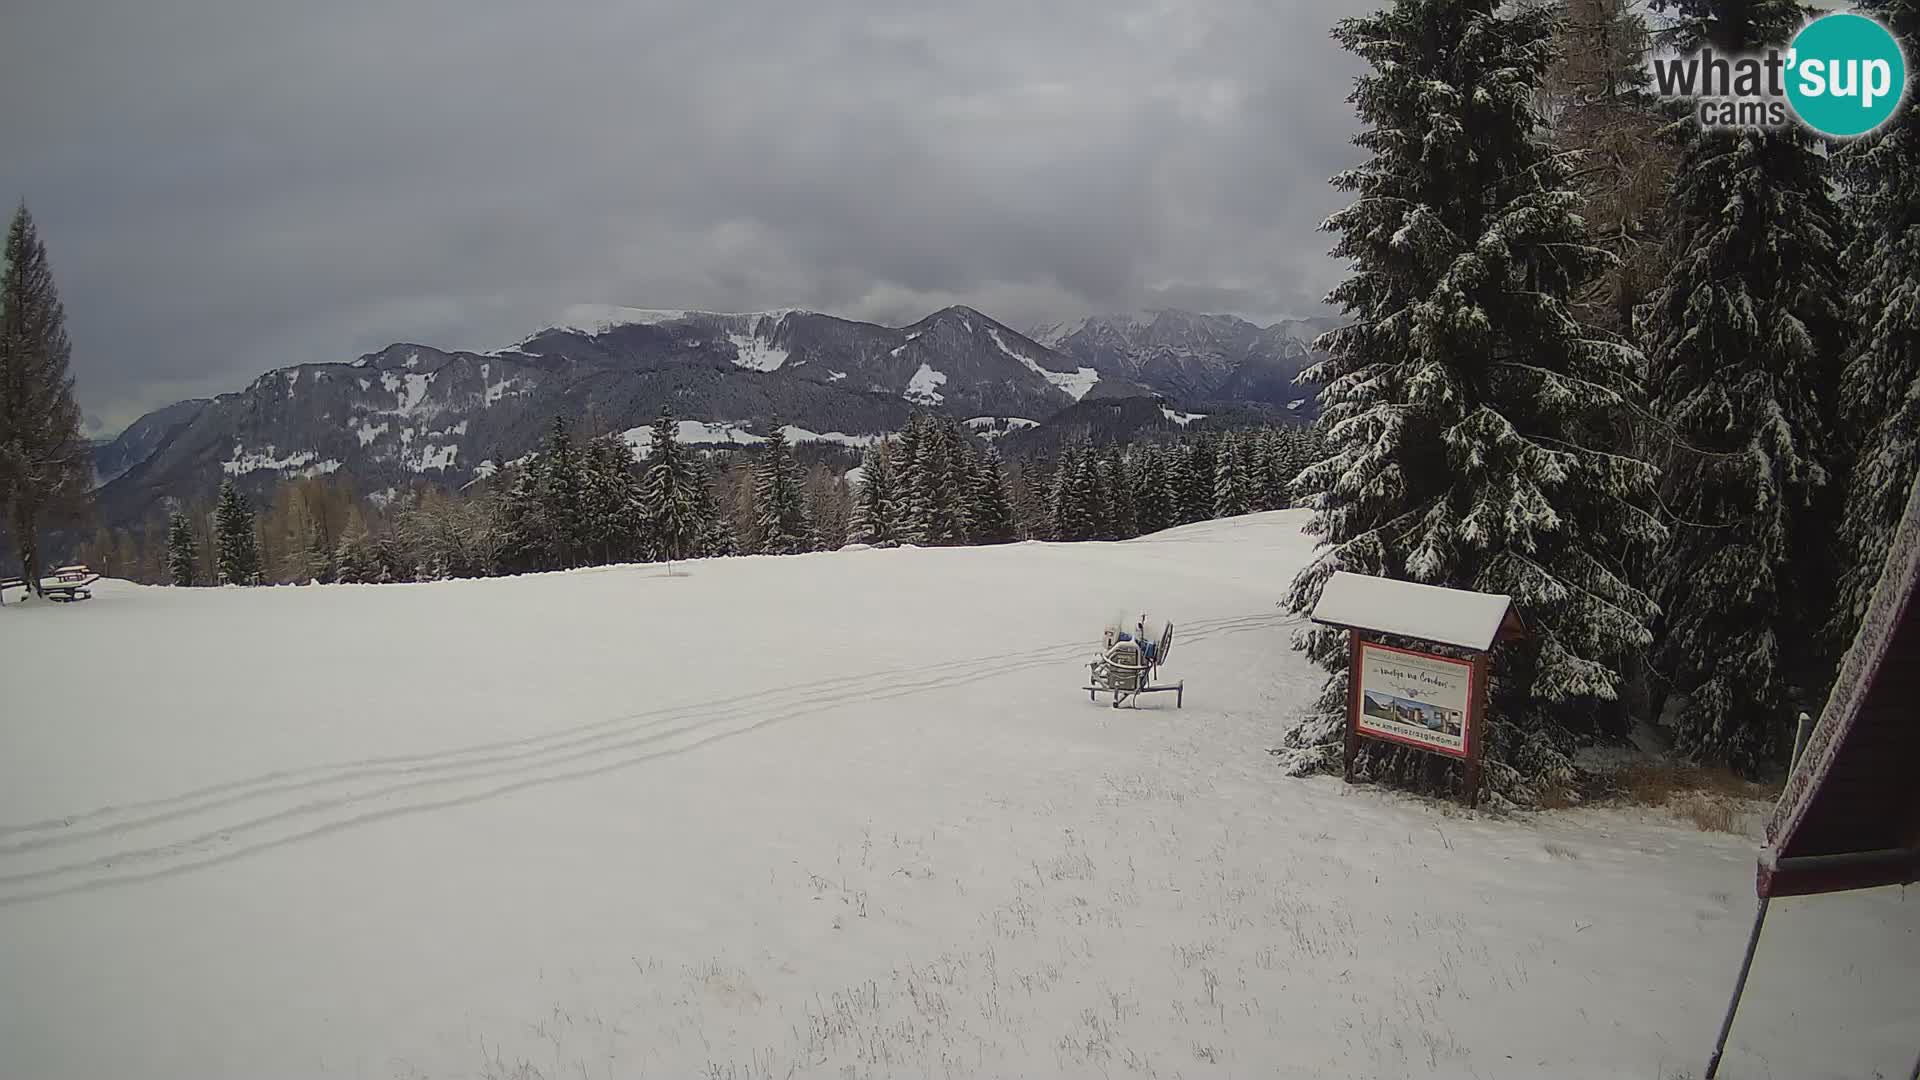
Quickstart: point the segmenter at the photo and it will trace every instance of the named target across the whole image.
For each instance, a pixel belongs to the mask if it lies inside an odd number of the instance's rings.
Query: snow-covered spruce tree
[[[899,502],[899,477],[894,466],[894,445],[891,439],[883,439],[865,450],[861,470],[861,477],[850,534],[852,542],[884,547],[896,545],[902,537],[901,517],[902,509]]]
[[[196,584],[195,565],[195,540],[190,520],[185,513],[175,511],[170,515],[167,535],[168,569],[171,583],[176,586],[188,587]]]
[[[893,449],[892,458],[896,476],[895,502],[898,512],[899,540],[904,543],[921,543],[913,516],[916,502],[920,499],[924,480],[920,468],[920,458],[924,436],[928,427],[928,419],[924,414],[916,413],[910,416],[899,435]]]
[[[589,441],[583,455],[587,548],[591,561],[605,563],[644,560],[657,557],[642,503],[642,480],[637,472],[632,448],[620,434],[609,434]]]
[[[1273,428],[1263,428],[1249,438],[1247,448],[1249,509],[1253,511],[1273,510],[1276,484],[1275,440],[1277,433]]]
[[[1147,443],[1135,447],[1130,456],[1129,482],[1135,494],[1135,508],[1136,524],[1140,534],[1145,535],[1161,531],[1171,526],[1175,513],[1175,502],[1167,485],[1165,448],[1159,444]]]
[[[946,489],[951,493],[952,519],[950,543],[958,545],[973,543],[973,484],[979,465],[978,456],[969,439],[957,423],[948,420],[939,427],[939,436],[945,444],[947,457]]]
[[[1148,470],[1143,475],[1142,498],[1151,511],[1143,511],[1143,528],[1156,532],[1175,527],[1183,521],[1180,494],[1184,450],[1179,444],[1152,444]]]
[[[1118,445],[1110,447],[1102,462],[1101,480],[1105,505],[1108,509],[1107,535],[1114,540],[1130,539],[1139,535],[1135,492],[1122,450]]]
[[[1167,445],[1164,453],[1166,481],[1171,503],[1172,518],[1169,527],[1189,523],[1196,520],[1191,514],[1191,495],[1194,485],[1192,470],[1193,448],[1184,441]]]
[[[1091,449],[1083,442],[1063,445],[1057,457],[1052,483],[1050,506],[1053,539],[1060,541],[1079,541],[1093,538],[1095,529],[1094,498],[1090,464]]]
[[[501,501],[499,511],[500,541],[498,570],[505,573],[528,573],[558,568],[551,531],[543,498],[545,463],[538,457],[524,465]],[[342,575],[347,573],[347,546],[344,539],[338,559]],[[366,581],[360,569],[352,580]],[[361,524],[362,544],[366,544],[365,527]]]
[[[260,578],[260,559],[256,536],[254,515],[247,499],[238,492],[232,480],[228,478],[221,485],[215,511],[216,555],[219,583],[224,584],[256,585]]]
[[[588,476],[584,456],[572,436],[565,418],[556,415],[550,436],[537,462],[537,477],[542,483],[540,494],[549,528],[552,561],[557,568],[573,568],[588,563],[593,534],[588,509]]]
[[[643,484],[638,494],[638,519],[644,523],[649,557],[668,561],[685,560],[701,552],[702,541],[709,529],[703,513],[701,464],[677,440],[677,422],[663,409],[653,425]]]
[[[766,438],[756,472],[754,492],[756,516],[756,549],[763,554],[791,554],[811,551],[814,547],[812,524],[808,517],[802,481],[786,440],[784,428],[776,418]]]
[[[1856,335],[1846,353],[1840,393],[1840,414],[1851,465],[1839,538],[1841,572],[1834,613],[1827,631],[1829,654],[1838,655],[1850,645],[1887,559],[1889,542],[1920,469],[1920,94],[1910,89],[1904,103],[1883,128],[1844,147],[1834,158],[1859,226],[1845,260],[1847,282],[1853,283],[1852,310]],[[1920,60],[1920,0],[1861,0],[1857,8],[1884,21],[1901,41],[1910,63]]]
[[[1636,399],[1637,352],[1616,340],[1589,332],[1569,316],[1569,295],[1606,264],[1605,254],[1586,243],[1568,184],[1569,162],[1537,136],[1532,96],[1551,57],[1552,13],[1501,8],[1492,0],[1399,0],[1374,15],[1340,22],[1334,37],[1373,66],[1351,95],[1366,129],[1356,140],[1372,157],[1333,181],[1356,200],[1326,222],[1353,272],[1330,296],[1353,321],[1319,340],[1329,357],[1302,377],[1323,385],[1320,398],[1329,454],[1298,478],[1322,550],[1296,578],[1288,602],[1299,615],[1311,611],[1328,576],[1342,570],[1512,596],[1528,621],[1530,637],[1495,650],[1486,777],[1496,793],[1522,803],[1571,779],[1568,751],[1593,733],[1594,714],[1617,696],[1622,658],[1646,647],[1653,605],[1620,568],[1627,557],[1662,541],[1665,530],[1648,510],[1655,474],[1651,466],[1591,448],[1592,432]],[[1300,636],[1311,657],[1332,673],[1313,719],[1289,737],[1288,765],[1297,770],[1338,765],[1348,693],[1345,632],[1317,628]],[[1358,769],[1375,776],[1416,782],[1426,763],[1383,744],[1364,748]]]
[[[1091,525],[1091,538],[1102,540],[1115,539],[1114,531],[1116,512],[1113,489],[1110,485],[1105,453],[1089,446],[1080,465],[1084,472],[1084,481]]]
[[[1653,659],[1680,705],[1673,711],[1675,746],[1688,756],[1751,770],[1785,752],[1796,707],[1817,709],[1828,668],[1817,647],[1832,580],[1831,398],[1844,331],[1837,242],[1843,222],[1828,189],[1828,167],[1808,133],[1791,125],[1774,131],[1707,129],[1692,131],[1666,208],[1672,265],[1644,312],[1653,411],[1677,442],[1662,481],[1663,501],[1678,521],[1654,571],[1654,595],[1662,611]],[[1785,43],[1801,23],[1802,8],[1775,0],[1655,0],[1654,8],[1678,16],[1677,47],[1742,53]]]
[[[1229,517],[1245,514],[1251,511],[1251,488],[1248,465],[1247,438],[1230,433],[1220,439],[1216,454],[1214,497],[1215,517]]]
[[[699,551],[704,557],[723,557],[738,554],[738,547],[733,530],[730,515],[721,512],[719,500],[716,494],[714,470],[709,463],[696,460],[698,488],[699,512],[702,528]]]
[[[951,480],[952,473],[951,444],[940,427],[929,424],[918,437],[916,456],[911,472],[914,481],[906,515],[906,530],[913,543],[930,546],[950,545],[964,541],[958,514],[962,493],[954,489]]]
[[[1184,522],[1206,521],[1216,516],[1215,509],[1216,475],[1219,441],[1212,433],[1202,433],[1191,445],[1187,458],[1187,475],[1185,489],[1182,493]]]
[[[1041,539],[1051,536],[1050,498],[1051,477],[1046,460],[1029,453],[1008,464],[1008,477],[1013,499],[1020,539]]]
[[[1293,498],[1292,492],[1293,482],[1304,465],[1301,438],[1297,429],[1283,428],[1277,431],[1273,461],[1275,489],[1273,495],[1274,509],[1285,509],[1291,507]]]
[[[64,328],[64,312],[41,239],[23,202],[14,214],[0,259],[0,506],[9,510],[11,533],[28,587],[37,593],[42,576],[38,529],[48,514],[71,510],[85,500],[92,475],[91,451],[80,435],[80,416],[69,371],[70,344]]]
[[[987,545],[1009,543],[1018,539],[1018,529],[999,454],[996,448],[989,446],[984,454],[980,456],[973,475],[971,521],[973,543]]]

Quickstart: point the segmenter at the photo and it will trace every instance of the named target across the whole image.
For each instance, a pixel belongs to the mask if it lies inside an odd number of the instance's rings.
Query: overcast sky
[[[65,303],[83,409],[109,431],[157,404],[239,388],[269,367],[351,358],[398,340],[485,349],[516,341],[578,302],[741,311],[788,305],[898,324],[959,301],[1019,327],[1096,312],[1172,305],[1266,319],[1312,313],[1339,273],[1316,226],[1339,203],[1326,178],[1356,159],[1348,94],[1358,64],[1327,37],[1331,22],[1371,0],[718,0],[671,4],[629,0],[9,0],[0,48],[0,197],[25,197],[40,226]]]

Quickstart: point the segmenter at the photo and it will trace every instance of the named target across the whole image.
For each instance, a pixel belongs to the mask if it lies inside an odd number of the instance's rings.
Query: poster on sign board
[[[1473,666],[1472,662],[1365,642],[1359,643],[1358,690],[1355,703],[1355,728],[1362,734],[1460,758],[1469,758],[1472,736]]]

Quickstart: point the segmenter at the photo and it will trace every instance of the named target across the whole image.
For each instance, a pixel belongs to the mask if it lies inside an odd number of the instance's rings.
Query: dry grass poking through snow
[[[1599,798],[1643,807],[1660,808],[1706,832],[1744,834],[1748,819],[1779,798],[1780,784],[1762,784],[1746,780],[1729,770],[1667,763],[1643,763],[1628,766],[1605,775],[1597,786]]]

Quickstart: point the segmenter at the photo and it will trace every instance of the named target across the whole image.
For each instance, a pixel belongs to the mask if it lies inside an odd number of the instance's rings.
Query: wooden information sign
[[[1488,655],[1495,641],[1524,632],[1506,597],[1340,572],[1328,579],[1311,618],[1314,622],[1346,629],[1349,634],[1349,708],[1344,763],[1349,782],[1362,737],[1390,742],[1465,762],[1465,795],[1470,806],[1478,802],[1488,683]],[[1368,634],[1412,639],[1469,651],[1470,658],[1387,645],[1367,638]]]

